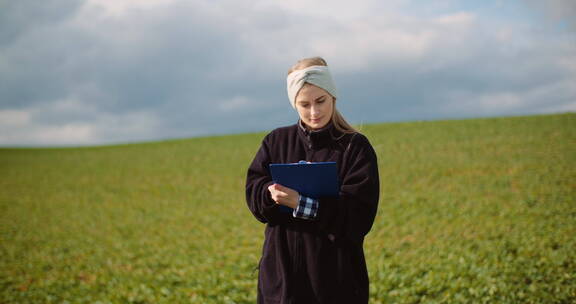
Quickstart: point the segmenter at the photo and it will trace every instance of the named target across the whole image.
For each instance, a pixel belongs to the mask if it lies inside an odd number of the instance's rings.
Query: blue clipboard
[[[315,162],[309,163],[300,161],[299,163],[277,164],[270,164],[269,167],[272,178],[274,182],[298,191],[301,195],[316,199],[324,197],[338,197],[340,186],[339,187],[338,172],[336,162]],[[294,209],[284,206],[280,206],[282,212],[292,212]]]

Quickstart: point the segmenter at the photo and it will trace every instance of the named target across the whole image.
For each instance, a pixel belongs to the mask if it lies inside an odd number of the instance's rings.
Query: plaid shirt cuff
[[[313,219],[316,217],[318,209],[318,200],[317,200],[307,197],[300,195],[299,198],[299,203],[297,207],[293,212],[293,217],[305,219]]]

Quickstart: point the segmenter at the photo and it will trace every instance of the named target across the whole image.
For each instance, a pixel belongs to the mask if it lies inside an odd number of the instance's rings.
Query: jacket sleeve
[[[354,137],[358,138],[352,142],[345,166],[346,170],[342,178],[339,198],[319,198],[318,222],[320,229],[324,231],[332,241],[343,238],[355,242],[361,242],[366,234],[370,231],[377,212],[380,191],[379,186],[379,175],[376,155],[367,138],[362,135]]]
[[[269,137],[268,135],[263,141],[256,155],[248,169],[246,181],[246,199],[248,207],[257,220],[264,223],[274,223],[278,222],[281,215],[279,211],[279,207],[273,200],[270,193],[267,188],[273,184],[268,168],[271,159],[270,158],[269,148],[267,140]]]

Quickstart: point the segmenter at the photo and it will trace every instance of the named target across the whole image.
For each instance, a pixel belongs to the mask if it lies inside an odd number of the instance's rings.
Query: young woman
[[[326,63],[321,57],[301,59],[288,71],[287,88],[289,100],[298,113],[299,119],[296,124],[276,129],[266,135],[247,173],[246,196],[248,207],[256,219],[266,224],[263,250],[259,265],[258,288],[258,303],[306,304],[319,303],[368,303],[369,283],[363,248],[364,237],[371,229],[377,210],[379,195],[379,179],[376,155],[368,139],[348,124],[336,108],[336,89]],[[337,163],[340,185],[340,192],[337,198],[322,197],[310,198],[302,196],[294,190],[272,182],[269,170],[269,163],[295,163],[303,160],[313,162],[323,162],[332,161]],[[281,212],[280,204],[295,209],[292,213]]]

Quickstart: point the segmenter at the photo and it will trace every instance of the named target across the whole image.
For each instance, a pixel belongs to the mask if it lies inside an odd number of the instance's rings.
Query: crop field
[[[0,303],[255,303],[257,278],[264,226],[251,215],[245,203],[244,188],[246,171],[265,133],[258,133],[118,145],[70,148],[0,148]],[[381,197],[377,218],[364,244],[369,271],[371,303],[576,303],[576,113],[550,115],[375,124],[360,127],[377,151],[381,181]]]

